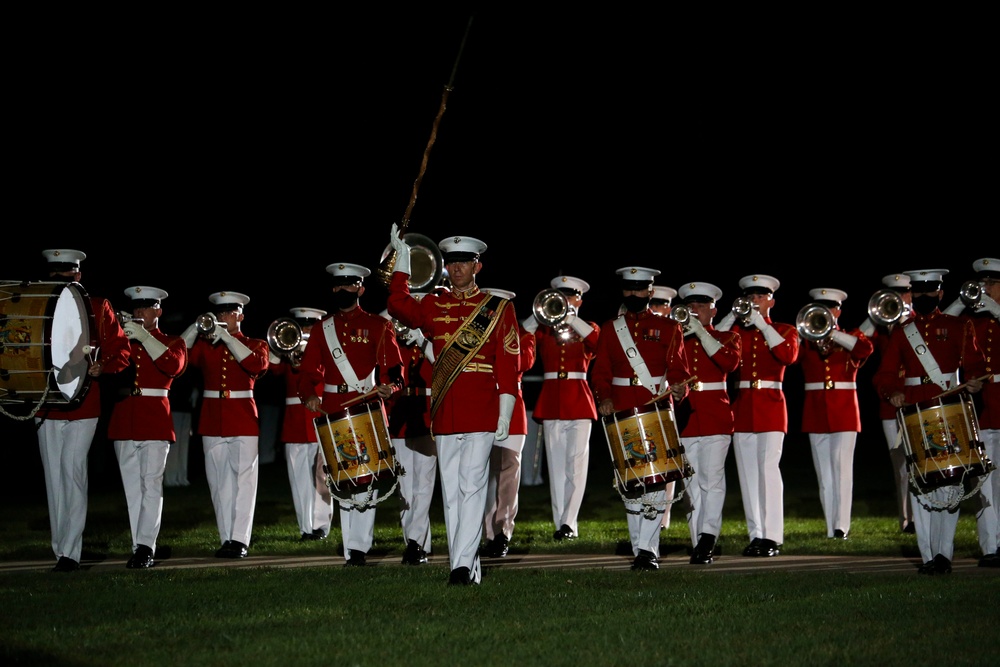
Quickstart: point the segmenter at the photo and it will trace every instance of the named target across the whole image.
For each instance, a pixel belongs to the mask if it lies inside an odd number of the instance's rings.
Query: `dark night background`
[[[327,263],[346,261],[377,268],[393,222],[399,222],[408,206],[447,81],[455,75],[408,229],[438,241],[457,233],[487,242],[479,285],[516,291],[519,317],[528,316],[532,297],[562,272],[591,282],[581,315],[601,323],[613,316],[619,301],[614,269],[633,264],[662,270],[658,283],[676,287],[689,280],[712,281],[724,291],[719,318],[728,311],[742,275],[767,272],[781,281],[773,318],[791,323],[813,287],[837,287],[848,291],[842,324],[857,327],[883,274],[910,269],[949,268],[945,299],[949,303],[977,257],[998,255],[994,200],[996,137],[985,47],[973,17],[846,15],[662,15],[627,9],[522,10],[491,8],[474,14],[460,61],[455,65],[470,13],[411,4],[400,8],[292,16],[120,18],[114,26],[62,16],[11,24],[13,56],[5,83],[6,223],[0,280],[42,279],[44,248],[75,248],[87,252],[82,283],[124,309],[126,286],[147,283],[168,290],[162,329],[178,334],[208,307],[208,294],[229,289],[250,295],[243,331],[257,338],[292,306],[329,308]],[[3,419],[4,446],[18,449],[41,486],[35,440]],[[372,277],[361,304],[372,313],[383,309],[386,291]],[[864,379],[862,411],[875,411]],[[790,389],[790,417],[796,422],[794,389]]]

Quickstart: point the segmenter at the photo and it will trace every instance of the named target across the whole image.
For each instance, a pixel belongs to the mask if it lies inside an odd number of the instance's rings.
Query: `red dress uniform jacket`
[[[581,374],[575,378],[566,377],[544,380],[533,413],[534,421],[554,420],[597,419],[595,402],[587,378],[588,369],[596,354],[601,329],[597,323],[587,322],[594,329],[584,340],[571,328],[568,336],[557,335],[551,327],[541,326],[533,336],[537,351],[537,358],[541,360],[543,373],[568,374]]]
[[[741,337],[735,332],[720,332],[709,325],[705,327],[709,334],[724,346],[713,355],[709,356],[696,335],[687,336],[684,342],[691,374],[698,377],[687,397],[690,408],[690,416],[680,436],[687,437],[728,434],[734,433],[734,419],[726,384],[727,375],[738,368],[741,356]],[[703,385],[723,385],[718,389],[702,390]]]
[[[202,373],[204,393],[202,397],[198,427],[198,434],[205,436],[229,437],[238,435],[259,436],[259,421],[255,398],[235,398],[227,395],[231,392],[253,390],[256,380],[267,371],[269,363],[269,347],[265,340],[249,338],[241,332],[232,334],[252,352],[243,362],[238,362],[223,342],[213,344],[200,336],[189,350],[189,365],[198,368]],[[220,392],[220,398],[210,398],[207,392]]]
[[[151,396],[141,393],[147,389],[169,390],[175,377],[179,376],[186,370],[188,358],[186,345],[181,337],[167,335],[156,327],[148,332],[168,349],[153,362],[141,343],[130,340],[130,363],[136,367],[132,393],[115,404],[108,425],[108,437],[112,440],[166,440],[172,442],[176,441],[168,396]]]
[[[283,417],[280,439],[282,443],[309,443],[318,441],[314,421],[321,413],[308,410],[299,397],[299,390],[298,381],[299,369],[295,367],[286,359],[282,359],[278,364],[269,364],[269,371],[276,376],[284,379],[286,400]],[[322,382],[314,387],[315,395],[321,396],[323,389]]]
[[[979,416],[980,429],[1000,429],[1000,366],[997,362],[1000,351],[1000,323],[990,313],[979,313],[971,316],[976,335],[977,344],[981,349],[985,358],[986,367],[984,373],[992,374],[991,378],[987,378],[981,393],[983,410]]]
[[[517,375],[518,390],[509,428],[509,435],[527,435],[528,430],[526,406],[523,399],[522,384],[523,373],[534,364],[536,356],[536,342],[534,336],[519,325],[519,341],[520,351],[518,364],[519,368]]]
[[[886,346],[888,346],[891,330],[881,326],[876,328],[870,339],[873,343],[875,351],[880,361],[884,358]],[[879,420],[895,420],[896,416],[896,408],[883,397],[879,393],[878,397],[879,403]],[[901,367],[898,372],[903,372]]]
[[[661,384],[660,393],[666,392],[668,385],[678,383],[688,379],[690,375],[681,325],[672,319],[659,316],[647,310],[637,314],[628,312],[624,315],[633,343],[646,365],[654,381],[661,381],[666,373],[666,380]],[[638,383],[626,386],[612,384],[613,378],[634,378],[635,374],[614,327],[615,318],[604,323],[601,327],[591,380],[594,397],[598,403],[611,397],[615,412],[645,405],[654,397],[645,387]]]
[[[358,306],[349,311],[338,311],[325,317],[319,323],[314,324],[304,353],[298,380],[299,395],[306,398],[314,394],[317,385],[333,385],[342,390],[337,393],[322,391],[322,409],[329,414],[345,410],[342,404],[359,396],[359,392],[346,386],[346,381],[335,361],[326,334],[327,326],[334,326],[339,344],[359,381],[363,381],[377,369],[375,384],[390,384],[401,381],[401,375],[391,376],[389,372],[400,373],[403,362],[392,322],[382,316],[369,313]]]
[[[967,318],[948,315],[936,310],[928,315],[916,314],[913,319],[925,343],[939,366],[941,373],[947,376],[961,368],[965,373],[960,382],[986,374],[986,365],[982,350],[978,347],[972,322]],[[896,391],[902,391],[907,405],[931,400],[942,392],[942,388],[928,379],[924,368],[906,336],[904,326],[895,328],[891,334],[885,352],[873,381],[879,396],[887,398]],[[925,378],[924,382],[918,385],[905,385],[905,378]]]
[[[99,360],[103,367],[103,374],[117,373],[128,367],[130,350],[129,341],[117,319],[113,308],[108,300],[100,297],[90,297],[96,330],[93,336],[99,348]],[[100,384],[97,378],[90,378],[81,402],[71,409],[49,408],[44,406],[36,412],[36,417],[60,420],[75,420],[101,417],[102,407]]]
[[[427,435],[430,433],[430,405],[433,364],[426,356],[419,345],[400,347],[403,361],[402,372],[404,388],[392,396],[387,402],[386,406],[389,423],[389,433],[391,438],[403,438]]]
[[[500,393],[518,397],[519,345],[519,327],[514,309],[507,300],[503,300],[498,314],[499,320],[466,372],[461,372],[441,401],[433,420],[433,433],[441,435],[458,433],[495,432],[498,422]],[[439,289],[418,300],[410,296],[406,273],[395,272],[392,278],[387,304],[389,314],[407,326],[419,328],[433,341],[435,357],[440,362],[442,349],[462,326],[478,304],[488,297],[476,287],[462,293]]]
[[[847,332],[858,339],[854,347],[850,351],[832,342],[828,356],[822,356],[816,342],[807,341],[801,345],[798,360],[806,384],[815,383],[822,384],[825,389],[805,390],[804,397],[801,431],[805,433],[832,433],[850,431],[861,432],[860,410],[857,389],[837,388],[836,382],[856,383],[857,372],[874,351],[874,344],[858,329]]]
[[[738,371],[738,382],[782,382],[786,368],[797,360],[799,349],[799,337],[796,328],[790,324],[777,323],[765,318],[784,338],[784,342],[773,349],[769,348],[762,333],[755,326],[745,327],[735,324],[733,330],[740,335],[742,344],[741,361]],[[746,433],[780,432],[787,433],[787,408],[783,389],[767,388],[738,388],[733,406],[735,432]]]

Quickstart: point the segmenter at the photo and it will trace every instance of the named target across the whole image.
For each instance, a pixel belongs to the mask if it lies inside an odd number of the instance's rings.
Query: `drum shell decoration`
[[[695,472],[688,462],[679,438],[674,411],[668,401],[661,401],[656,403],[614,413],[601,418],[615,469],[615,474],[619,490],[624,493],[649,490],[653,487],[689,477]]]
[[[396,475],[398,471],[395,453],[388,431],[388,422],[383,401],[377,400],[359,404],[342,411],[319,416],[314,419],[317,435],[326,464],[327,480],[331,490],[347,493],[354,493],[367,488],[374,483]]]

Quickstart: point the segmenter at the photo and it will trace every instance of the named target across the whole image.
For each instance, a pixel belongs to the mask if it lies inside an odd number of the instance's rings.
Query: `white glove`
[[[768,324],[758,310],[754,309],[750,315],[750,323],[759,329],[768,345],[768,347],[772,349],[785,342],[783,337],[772,325]]]
[[[425,337],[421,347],[423,351],[426,358],[433,364],[435,360],[435,356],[433,347],[433,343]]]
[[[411,345],[422,346],[425,340],[425,337],[420,330],[411,328],[402,338],[407,345]]]
[[[692,334],[698,335],[701,332],[706,331],[700,321],[692,314],[683,326],[683,330],[685,337]]]
[[[960,315],[964,309],[965,305],[961,298],[958,298],[949,305],[943,311],[943,313],[955,316]]]
[[[862,333],[867,337],[871,337],[875,331],[876,327],[874,323],[870,318],[866,318],[866,320],[861,324],[859,328]]]
[[[144,343],[147,339],[151,337],[149,333],[144,327],[142,323],[135,321],[131,321],[124,324],[122,328],[125,334],[129,339],[134,340],[140,343]]]
[[[852,351],[858,340],[856,337],[839,330],[833,330],[830,334],[831,341],[839,345],[848,351]]]
[[[982,307],[976,311],[985,310],[992,314],[995,319],[1000,319],[1000,305],[988,295],[984,293],[982,296]]]
[[[276,365],[282,362],[282,358],[274,353],[272,350],[269,350],[269,363],[272,365]]]
[[[510,394],[500,394],[500,405],[497,429],[495,435],[495,441],[501,441],[506,440],[509,436],[509,427],[512,416],[515,403],[515,396]]]
[[[532,316],[525,319],[521,322],[521,326],[528,332],[532,334],[536,333],[538,327],[538,323],[536,319]]]
[[[240,341],[231,335],[227,328],[222,326],[217,326],[215,333],[216,340],[222,340],[239,363],[251,355],[251,350]]]
[[[188,349],[192,348],[198,336],[198,332],[197,323],[192,323],[181,335]]]
[[[580,317],[573,315],[572,320],[569,324],[580,336],[582,338],[587,338],[594,330],[592,326]]]
[[[762,315],[757,308],[751,310],[748,320],[749,324],[755,327],[763,332],[765,327],[769,326]]]
[[[716,327],[716,330],[726,332],[730,331],[732,327],[735,322],[735,315],[733,312],[729,312],[720,322]]]
[[[407,275],[411,275],[410,260],[410,247],[400,238],[397,225],[393,222],[390,235],[390,245],[396,253],[396,259],[394,267],[394,272],[399,272]]]
[[[715,339],[701,324],[697,319],[693,318],[689,322],[697,323],[697,329],[695,333],[706,353],[711,357],[723,347],[722,343]]]

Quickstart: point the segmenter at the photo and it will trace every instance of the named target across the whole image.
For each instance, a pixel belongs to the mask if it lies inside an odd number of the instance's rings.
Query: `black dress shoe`
[[[1000,567],[1000,554],[995,553],[985,555],[979,559],[978,566],[981,567]]]
[[[350,549],[349,551],[350,557],[344,565],[348,567],[358,567],[366,565],[366,552],[360,551],[361,550]]]
[[[449,578],[448,585],[469,585],[472,583],[471,578],[471,572],[469,568],[465,567],[458,567],[451,571]]]
[[[909,522],[906,526],[901,529],[903,533],[911,534],[915,534],[915,525],[913,522]]]
[[[215,553],[215,557],[220,558],[227,558],[231,557],[232,547],[233,542],[227,539]]]
[[[567,540],[572,540],[577,538],[577,534],[566,524],[564,524],[554,533],[553,537],[556,541]]]
[[[507,555],[509,547],[509,541],[506,535],[502,533],[487,543],[483,549],[482,555],[491,558],[501,558]]]
[[[73,572],[80,569],[79,562],[67,557],[63,556],[58,559],[57,563],[52,570],[54,572]]]
[[[847,538],[847,533],[840,529],[836,529],[833,535],[833,539],[837,539],[846,540]]]
[[[762,541],[761,538],[753,538],[746,548],[743,550],[742,554],[743,556],[754,557],[760,555],[760,545]]]
[[[714,560],[714,553],[716,540],[716,536],[704,533],[699,536],[699,540],[692,553],[690,560],[690,564],[711,564]]]
[[[933,560],[935,572],[937,574],[947,574],[951,573],[952,569],[950,560],[939,553]]]
[[[154,566],[154,555],[152,549],[146,545],[139,544],[131,557],[126,564],[126,569],[147,569]]]
[[[248,554],[248,546],[238,541],[232,540],[234,541],[227,541],[220,550],[216,553],[216,557],[235,559],[245,558]]]
[[[318,540],[325,540],[328,534],[325,530],[321,528],[316,528],[312,532],[313,539]]]
[[[416,565],[425,564],[429,561],[426,552],[416,541],[411,539],[408,542],[401,561],[405,565]]]
[[[652,552],[645,550],[640,550],[638,554],[635,558],[631,566],[631,570],[649,571],[658,570],[658,559]]]
[[[933,559],[926,562],[918,568],[918,574],[927,575],[934,575],[936,572],[935,563]]]
[[[772,557],[780,554],[780,546],[775,541],[767,539],[762,539],[759,546],[757,555],[761,557]]]

